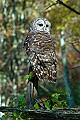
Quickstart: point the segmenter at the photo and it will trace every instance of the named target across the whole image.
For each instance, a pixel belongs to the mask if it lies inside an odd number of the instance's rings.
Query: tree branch
[[[61,4],[72,11],[79,15],[80,15],[80,12],[77,11],[64,3],[60,0],[57,0],[59,4]]]
[[[80,12],[77,11],[64,3],[60,0],[57,0],[56,3],[53,3],[46,8],[45,10],[46,10],[54,5],[61,4],[72,11],[79,15],[80,15]]]
[[[57,5],[58,3],[58,1],[55,2],[57,3],[53,3],[46,8],[45,10],[46,10],[54,5]]]
[[[37,110],[23,109],[8,107],[0,107],[0,112],[19,112],[17,113],[21,112],[25,113],[28,118],[36,118],[37,120],[37,118],[41,120],[42,118],[42,120],[45,119],[49,119],[49,120],[53,119],[57,120],[57,119],[61,120],[65,118],[68,118],[66,119],[71,118],[69,119],[73,118],[73,120],[77,120],[75,119],[79,120],[80,118],[80,108],[62,108],[64,109],[60,108],[53,111],[51,110]]]
[[[80,54],[80,51],[76,48],[74,44],[72,42],[72,45],[75,51],[79,54]]]

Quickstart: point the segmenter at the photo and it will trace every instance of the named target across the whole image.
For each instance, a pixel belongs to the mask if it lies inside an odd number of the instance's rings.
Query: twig
[[[80,51],[76,48],[74,44],[72,42],[72,45],[75,51],[79,54],[80,54]]]
[[[79,15],[80,15],[80,12],[77,11],[64,3],[60,0],[57,0],[59,4],[61,4],[72,11]]]
[[[64,3],[60,0],[57,0],[56,3],[53,3],[46,8],[45,10],[46,10],[54,5],[61,4],[72,11],[79,15],[80,15],[80,12],[77,11]]]
[[[46,7],[45,11],[46,10],[54,5],[57,5],[58,3],[58,1],[54,2],[56,3],[53,3],[47,7]]]

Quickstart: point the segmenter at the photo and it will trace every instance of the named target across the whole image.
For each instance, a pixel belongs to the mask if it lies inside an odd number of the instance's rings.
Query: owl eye
[[[49,27],[48,23],[46,26],[47,27]]]
[[[44,25],[42,24],[38,24],[40,27]]]

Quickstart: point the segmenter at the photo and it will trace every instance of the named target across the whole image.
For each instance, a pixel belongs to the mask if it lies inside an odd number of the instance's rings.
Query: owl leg
[[[27,108],[29,109],[33,108],[32,100],[33,102],[32,97],[32,92],[33,86],[32,82],[29,81],[27,85],[27,92],[26,90],[27,98]]]
[[[38,78],[34,72],[33,71],[31,66],[30,65],[29,73],[32,72],[34,73],[32,74],[34,74],[28,82],[27,89],[27,105],[29,109],[33,108],[34,106],[35,100],[37,96],[38,88]]]

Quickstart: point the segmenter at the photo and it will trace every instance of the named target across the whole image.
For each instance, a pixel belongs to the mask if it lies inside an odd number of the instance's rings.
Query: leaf
[[[15,112],[13,114],[16,118],[18,114]]]
[[[65,90],[63,90],[59,92],[61,95],[66,95],[67,94]]]
[[[61,94],[56,93],[51,95],[52,99],[52,101],[53,103],[58,101],[58,99],[60,95]]]
[[[50,110],[50,106],[49,101],[46,101],[45,103],[45,107],[48,109],[46,110]]]
[[[26,113],[20,112],[20,116],[22,119],[26,119],[27,117]]]
[[[61,95],[57,93],[53,94],[52,93],[51,97],[56,98],[57,98]]]
[[[24,77],[24,81],[28,81],[29,77],[29,75],[27,75]]]
[[[52,106],[52,110],[56,110],[54,109],[58,108],[57,104],[54,104],[56,105]]]
[[[36,110],[39,109],[39,106],[37,102],[34,106],[34,107]]]
[[[35,75],[33,71],[32,70],[29,74],[29,78],[33,78]]]
[[[16,118],[16,120],[20,120],[20,118]]]
[[[16,107],[19,107],[19,102],[16,102],[15,106],[16,104]]]
[[[21,102],[24,98],[24,93],[23,95],[19,95],[18,98],[19,101]]]

